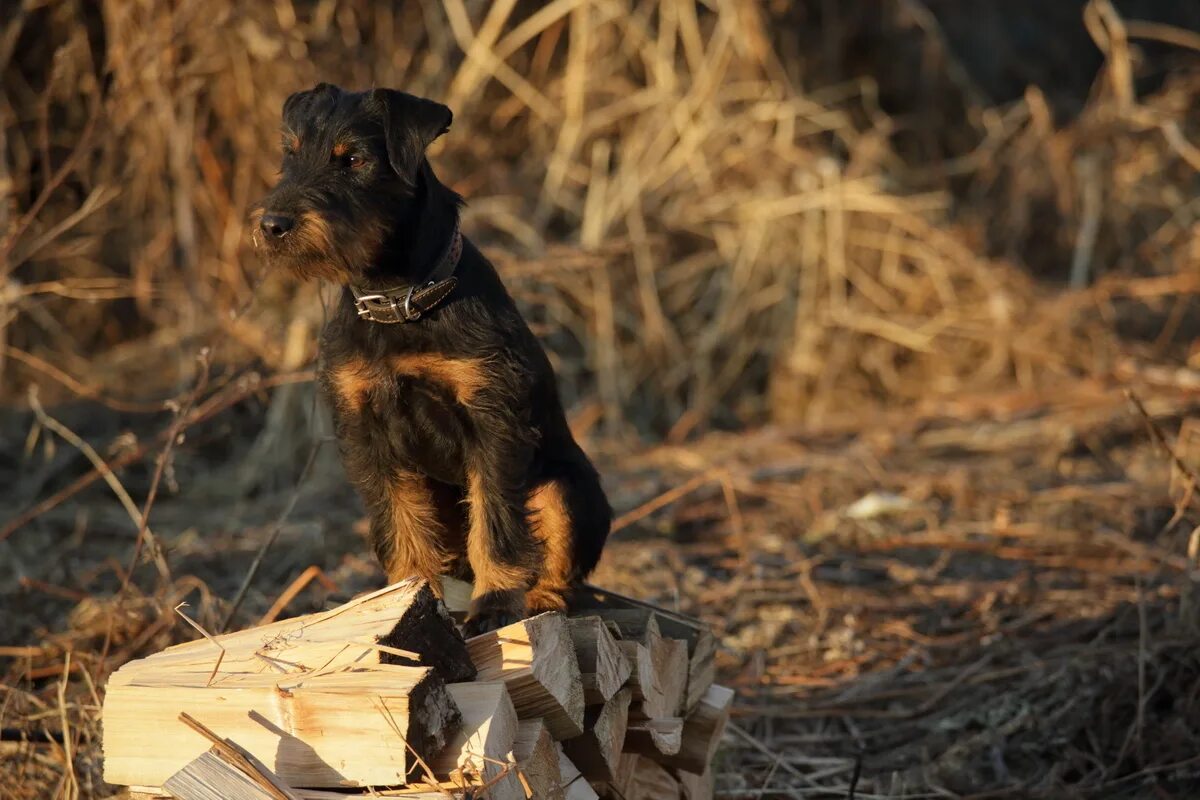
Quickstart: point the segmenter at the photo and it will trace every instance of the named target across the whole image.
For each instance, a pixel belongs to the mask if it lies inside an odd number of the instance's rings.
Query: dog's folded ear
[[[414,180],[419,169],[426,148],[437,138],[449,130],[453,116],[449,108],[437,102],[392,89],[377,89],[372,91],[372,97],[380,106],[382,115],[389,161],[395,171],[402,179]]]

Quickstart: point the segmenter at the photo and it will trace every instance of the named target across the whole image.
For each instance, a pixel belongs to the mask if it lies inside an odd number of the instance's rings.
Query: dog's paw
[[[547,588],[540,586],[536,586],[526,594],[526,615],[533,616],[547,612],[556,612],[567,613],[567,603],[564,595],[566,590]]]
[[[525,595],[523,591],[510,590],[490,592],[475,598],[471,602],[467,620],[463,627],[464,636],[469,637],[487,633],[517,622],[525,617]]]

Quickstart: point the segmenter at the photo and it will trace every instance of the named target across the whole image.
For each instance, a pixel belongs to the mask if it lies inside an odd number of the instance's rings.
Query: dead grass
[[[963,24],[964,7],[938,0],[860,4],[601,0],[258,3],[215,0],[25,4],[0,23],[0,391],[4,396],[0,589],[16,620],[0,637],[0,758],[8,775],[0,797],[102,797],[95,717],[104,676],[124,660],[184,636],[169,610],[186,598],[205,629],[219,629],[237,605],[261,615],[298,574],[327,575],[291,602],[315,604],[379,580],[351,529],[358,509],[322,441],[306,371],[323,317],[317,291],[261,274],[244,231],[244,211],[272,179],[278,110],[287,93],[322,78],[357,87],[391,84],[448,101],[456,125],[433,156],[440,173],[471,200],[463,225],[496,262],[552,355],[577,428],[601,456],[621,523],[599,581],[678,604],[723,627],[722,678],[739,688],[739,732],[731,735],[719,784],[726,797],[1183,796],[1196,787],[1196,514],[1193,502],[1197,311],[1200,41],[1192,30],[1135,18],[1151,0],[1033,15],[1082,64],[1100,52],[1090,94],[1064,113],[1057,71],[1005,55],[1029,88],[998,101],[958,37],[974,26],[999,61],[1002,29]],[[1164,434],[1157,443],[1120,391],[1134,386]]]

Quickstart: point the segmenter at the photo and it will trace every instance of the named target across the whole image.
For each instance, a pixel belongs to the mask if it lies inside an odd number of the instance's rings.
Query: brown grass
[[[633,593],[673,600],[723,626],[722,677],[739,688],[739,719],[718,784],[731,797],[929,796],[934,792],[1105,797],[1196,785],[1195,541],[1192,484],[1197,312],[1200,37],[1150,1],[1054,5],[1015,2],[988,16],[945,0],[844,3],[640,0],[246,3],[212,0],[75,3],[27,3],[0,21],[0,391],[3,395],[0,592],[18,611],[0,643],[0,726],[33,736],[33,743],[0,742],[0,768],[14,770],[0,797],[99,797],[96,711],[105,674],[124,660],[183,636],[169,610],[190,594],[197,621],[211,631],[240,605],[260,615],[295,577],[314,565],[345,593],[379,580],[349,529],[358,512],[325,452],[307,378],[323,313],[317,290],[263,273],[246,232],[246,211],[273,178],[282,98],[320,78],[350,86],[392,85],[447,101],[456,121],[432,154],[437,171],[469,200],[463,229],[495,260],[551,354],[577,427],[599,454],[621,519],[601,579]],[[1004,51],[1003,20],[1028,20],[1077,70]],[[1000,99],[972,46],[1028,85]],[[1133,386],[1164,433],[1157,445],[1119,390]],[[1076,72],[1092,84],[1075,108],[1060,99]]]

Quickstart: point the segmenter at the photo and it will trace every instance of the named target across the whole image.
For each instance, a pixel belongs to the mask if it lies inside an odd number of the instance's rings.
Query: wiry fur
[[[342,457],[371,514],[371,537],[378,557],[392,579],[416,575],[432,579],[447,571],[474,579],[476,588],[468,625],[475,631],[493,629],[527,613],[562,608],[564,593],[595,567],[612,517],[596,471],[569,431],[549,360],[520,315],[490,262],[465,239],[452,296],[413,324],[379,324],[358,318],[350,289],[344,289],[321,341],[320,385],[331,404]],[[267,260],[296,274],[374,290],[421,282],[445,250],[455,228],[460,198],[437,180],[423,153],[429,143],[449,127],[451,114],[444,106],[392,90],[352,93],[325,84],[290,97],[284,107],[284,160],[280,183],[263,202],[259,213],[287,216],[296,226],[283,237],[261,237]]]

